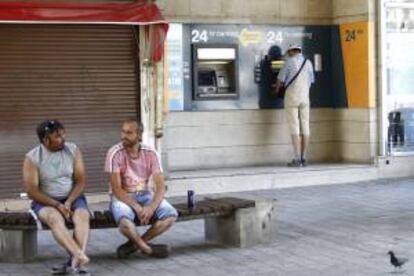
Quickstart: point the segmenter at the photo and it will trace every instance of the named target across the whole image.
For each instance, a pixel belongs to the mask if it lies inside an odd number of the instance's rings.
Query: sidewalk
[[[258,197],[275,198],[279,199],[278,220],[278,232],[272,243],[246,249],[226,248],[204,242],[203,221],[184,222],[176,224],[172,230],[157,241],[162,242],[170,242],[173,247],[173,253],[170,258],[162,260],[145,258],[137,255],[127,260],[117,260],[114,253],[116,248],[123,240],[116,230],[92,230],[88,253],[92,261],[89,268],[93,275],[195,275],[199,276],[242,275],[304,275],[328,275],[332,276],[347,275],[389,275],[392,271],[386,252],[391,249],[398,254],[413,260],[406,265],[404,275],[414,275],[414,180],[400,180],[369,182],[355,184],[319,186],[240,193],[236,194],[251,198]],[[44,231],[39,234],[39,256],[37,261],[27,264],[10,264],[0,263],[0,275],[48,275],[48,269],[53,265],[62,261],[65,255],[63,251],[55,245],[50,233]]]

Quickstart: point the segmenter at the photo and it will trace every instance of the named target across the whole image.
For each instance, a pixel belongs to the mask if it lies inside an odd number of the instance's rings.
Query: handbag
[[[286,92],[287,88],[294,82],[301,72],[304,67],[305,64],[307,60],[306,57],[302,64],[300,68],[293,78],[285,85],[279,87],[279,90],[277,92],[277,97],[283,99],[284,99]]]

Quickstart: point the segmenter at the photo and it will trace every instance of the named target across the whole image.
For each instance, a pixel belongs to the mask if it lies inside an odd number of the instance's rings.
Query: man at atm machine
[[[310,134],[309,120],[310,106],[309,92],[311,84],[314,83],[314,74],[312,62],[304,57],[302,53],[302,49],[300,45],[291,45],[287,50],[287,59],[278,75],[275,91],[280,91],[280,87],[285,87],[284,106],[291,137],[294,152],[292,161],[288,163],[288,166],[293,167],[302,167],[307,165],[306,157]]]

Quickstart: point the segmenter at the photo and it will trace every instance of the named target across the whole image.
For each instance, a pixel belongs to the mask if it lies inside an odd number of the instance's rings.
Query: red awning
[[[160,60],[163,52],[163,43],[169,26],[162,16],[156,4],[146,0],[137,0],[133,3],[59,3],[38,1],[28,2],[0,2],[0,23],[30,23],[53,24],[115,24],[138,25],[147,25],[146,33],[152,32],[152,36],[148,34],[146,38],[151,38],[152,58],[155,60]]]

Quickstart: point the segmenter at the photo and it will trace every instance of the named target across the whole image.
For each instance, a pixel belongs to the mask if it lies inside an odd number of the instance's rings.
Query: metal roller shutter
[[[38,144],[35,129],[39,122],[48,118],[61,120],[67,131],[67,140],[76,143],[82,151],[87,172],[87,192],[107,191],[107,179],[103,172],[105,153],[110,146],[119,141],[120,122],[126,117],[139,116],[139,79],[137,42],[132,26],[64,25],[15,25],[1,24],[0,29],[0,198],[16,197],[23,191],[21,167],[25,153]]]

